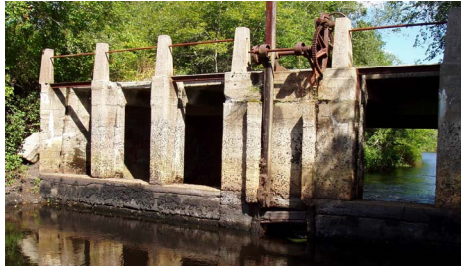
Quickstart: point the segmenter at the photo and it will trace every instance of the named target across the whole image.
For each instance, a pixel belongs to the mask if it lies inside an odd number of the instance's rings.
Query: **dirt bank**
[[[5,205],[26,204],[35,204],[40,203],[41,199],[38,189],[39,163],[34,164],[25,166],[26,170],[22,174],[20,178],[16,179],[12,185],[5,186]]]

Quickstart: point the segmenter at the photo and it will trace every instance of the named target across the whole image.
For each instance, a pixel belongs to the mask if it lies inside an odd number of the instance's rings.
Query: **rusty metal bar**
[[[96,53],[94,52],[86,52],[88,53],[73,54],[65,55],[61,55],[53,56],[50,58],[62,58],[73,57],[82,56],[93,55]]]
[[[173,76],[171,78],[173,82],[193,82],[198,81],[217,80],[224,80],[224,73],[218,73],[216,74],[211,74],[193,75]]]
[[[274,52],[283,52],[294,51],[294,48],[276,48],[272,49],[273,48],[267,50],[269,53]],[[255,51],[251,50],[247,53],[255,53],[253,52]]]
[[[286,56],[295,55],[295,52],[293,51],[284,51],[282,52],[277,52],[277,54],[279,57],[282,56]]]
[[[132,48],[127,49],[115,50],[111,50],[105,53],[117,53],[129,51],[146,50],[152,49],[156,49],[156,46],[151,46],[149,47]]]
[[[213,40],[209,41],[195,42],[183,43],[173,44],[168,47],[171,47],[190,46],[205,44],[217,43],[228,42],[232,42],[235,40],[233,39],[224,39],[222,40]]]
[[[423,23],[411,24],[403,24],[395,25],[379,26],[373,27],[355,28],[350,30],[350,32],[361,31],[373,30],[382,29],[394,28],[407,27],[420,26],[435,25],[446,24],[447,22],[448,21],[444,21],[440,22]]]
[[[71,88],[86,87],[90,87],[91,85],[91,81],[81,81],[79,82],[72,82],[54,83],[53,83],[49,85],[53,88],[60,88],[67,87]]]

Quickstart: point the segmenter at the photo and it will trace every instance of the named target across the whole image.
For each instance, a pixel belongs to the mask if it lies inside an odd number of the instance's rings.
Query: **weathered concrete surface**
[[[274,198],[281,199],[300,198],[301,194],[302,148],[303,136],[303,121],[302,117],[304,109],[309,108],[308,102],[302,102],[298,103],[274,103],[274,109],[272,151],[272,183],[271,192]]]
[[[39,82],[41,88],[40,99],[41,97],[40,106],[40,133],[40,155],[41,159],[40,170],[42,172],[59,172],[59,167],[61,162],[60,158],[62,143],[63,124],[65,113],[65,106],[55,92],[59,92],[62,96],[65,89],[52,89],[50,85],[54,80],[53,62],[51,58],[54,54],[54,49],[45,49],[42,54]]]
[[[324,82],[318,93],[319,99],[317,125],[316,158],[315,183],[315,198],[330,199],[342,199],[349,200],[357,198],[360,193],[357,186],[358,180],[357,175],[358,139],[359,109],[359,99],[360,95],[357,80],[356,70],[353,68],[336,69],[332,68],[326,70],[324,74]]]
[[[92,177],[100,178],[123,177],[123,171],[124,125],[124,97],[121,88],[115,83],[109,81],[109,65],[107,52],[109,48],[108,44],[102,43],[97,43],[93,76],[91,87],[91,131],[91,160],[90,173]]]
[[[91,146],[90,137],[91,139],[90,128],[91,100],[91,91],[87,89],[80,89],[82,88],[72,89],[67,88],[66,91],[66,112],[64,120],[64,128],[62,138],[61,160],[60,171],[63,173],[88,174],[90,170],[90,158]]]
[[[224,73],[224,90],[225,102],[223,106],[223,128],[222,151],[221,190],[220,224],[225,226],[250,229],[253,221],[254,212],[245,201],[247,198],[251,202],[256,202],[257,186],[259,182],[259,161],[261,153],[261,137],[261,106],[260,79],[252,78],[257,76],[249,72],[250,55],[248,54],[250,35],[249,28],[238,28],[235,33],[235,40],[243,40],[242,44],[235,42],[233,53],[235,59],[230,72]],[[258,151],[248,151],[248,149],[258,149]]]
[[[245,192],[246,202],[251,203],[257,203],[257,193],[259,186],[259,174],[260,176],[259,164],[261,156],[261,132],[262,108],[261,103],[255,102],[248,102],[247,104],[246,123],[247,127],[246,146],[246,177]]]
[[[335,22],[335,27],[334,31],[335,31],[333,52],[332,59],[332,68],[348,68],[353,66],[352,44],[351,41],[351,33],[348,31],[351,30],[351,20],[346,17],[341,18],[337,18]]]
[[[404,243],[413,242],[417,242],[460,243],[460,228],[461,223],[460,212],[451,210],[437,209],[430,205],[407,203],[372,201],[345,201],[315,200],[316,210],[316,236],[322,238],[330,238],[353,239],[371,241],[379,241],[383,242],[387,241]]]
[[[194,186],[185,187],[179,186],[158,186],[150,185],[142,181],[134,180],[108,179],[103,180],[90,178],[86,176],[41,174],[41,178],[40,191],[43,198],[47,199],[83,203],[91,205],[95,205],[108,206],[118,208],[125,208],[149,212],[157,212],[159,216],[170,215],[175,215],[200,219],[219,220],[220,191],[216,189],[198,186],[196,190]]]
[[[251,64],[251,58],[248,52],[250,48],[250,30],[245,27],[239,27],[235,29],[234,44],[232,60],[232,72],[245,73],[250,70]]]
[[[448,25],[445,43],[444,61],[440,68],[439,110],[438,133],[437,160],[436,195],[436,205],[440,207],[447,208],[460,209],[461,205],[461,51],[461,8],[455,8],[450,11],[448,19]]]
[[[173,84],[170,79],[173,73],[173,63],[170,45],[172,44],[171,38],[167,35],[163,35],[158,37],[157,54],[157,62],[163,62],[163,64],[156,64],[156,72],[152,79],[151,96],[151,121],[150,166],[150,183],[159,185],[163,185],[175,183],[183,181],[183,174],[181,177],[178,168],[183,166],[183,164],[179,165],[179,156],[183,154],[183,147],[185,131],[181,132],[184,129],[181,124],[185,124],[182,118],[182,108],[178,108],[178,97]]]
[[[124,166],[124,96],[122,90],[115,82],[103,81],[92,81],[92,99],[91,114],[92,118],[91,123],[91,176],[98,178],[122,177]]]

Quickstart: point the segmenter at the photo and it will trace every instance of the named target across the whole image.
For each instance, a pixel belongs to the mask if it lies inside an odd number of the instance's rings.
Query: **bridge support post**
[[[151,121],[150,154],[150,183],[160,185],[173,184],[171,183],[182,182],[182,177],[179,177],[179,173],[175,170],[184,164],[175,164],[176,153],[181,153],[179,157],[183,159],[183,138],[178,138],[179,136],[184,137],[185,131],[181,132],[180,128],[176,126],[179,118],[178,100],[171,78],[173,74],[173,61],[171,48],[169,47],[172,43],[170,36],[162,35],[158,38],[155,74],[152,79],[151,96]],[[182,144],[176,147],[176,142]]]
[[[437,157],[436,198],[435,203],[438,207],[460,209],[461,197],[461,54],[460,50],[461,46],[461,8],[455,8],[450,10],[445,41],[444,59],[440,69],[439,106],[438,136]]]
[[[249,202],[257,202],[257,194],[259,179],[259,165],[261,149],[261,99],[260,88],[253,85],[251,72],[249,71],[250,63],[250,56],[248,52],[250,48],[250,32],[248,28],[236,28],[231,72],[225,73],[224,93],[226,100],[223,106],[223,130],[222,153],[221,196],[221,203],[220,212],[225,215],[221,217],[221,224],[230,226],[233,224],[241,228],[251,228],[252,217],[245,215],[252,213],[248,205],[241,201],[245,199]]]
[[[40,131],[40,173],[54,173],[59,172],[60,164],[60,156],[62,144],[62,139],[65,110],[65,106],[51,86],[54,81],[54,70],[53,63],[54,49],[45,49],[42,53],[39,81],[41,90],[40,97],[41,98],[40,105]],[[56,90],[63,94],[66,89],[54,89]]]
[[[91,106],[91,159],[90,174],[92,177],[103,178],[122,177],[122,166],[121,162],[123,162],[121,147],[123,147],[124,131],[117,131],[124,128],[124,117],[123,106],[119,105],[119,97],[120,91],[114,83],[110,83],[109,70],[109,62],[108,57],[109,45],[105,43],[96,43],[95,60],[91,88],[91,96],[92,101]]]

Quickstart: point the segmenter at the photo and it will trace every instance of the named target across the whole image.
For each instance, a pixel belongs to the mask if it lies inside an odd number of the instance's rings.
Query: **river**
[[[283,236],[258,235],[247,232],[209,226],[187,225],[143,220],[96,214],[85,210],[78,210],[69,207],[45,205],[6,206],[5,223],[6,230],[5,241],[6,265],[460,265],[460,248],[449,249],[442,246],[425,247],[413,246],[402,246],[390,244],[371,244],[343,241],[320,240],[310,243],[293,243]]]
[[[364,178],[363,195],[363,199],[370,199],[392,201],[399,201],[434,204],[435,198],[436,164],[436,153],[422,153],[422,166],[397,168],[389,172],[366,173]]]

